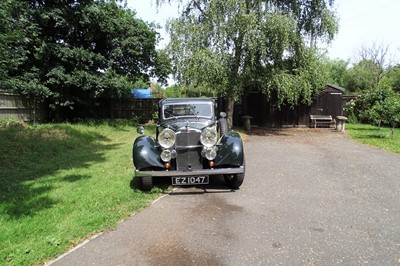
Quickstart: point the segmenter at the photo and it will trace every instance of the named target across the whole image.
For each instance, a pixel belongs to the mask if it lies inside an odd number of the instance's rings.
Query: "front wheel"
[[[232,189],[238,189],[242,184],[244,180],[244,173],[242,174],[230,174],[224,175],[225,182],[228,187]]]
[[[140,177],[140,189],[143,191],[149,191],[151,190],[153,185],[153,181],[151,176],[142,176],[144,177]]]

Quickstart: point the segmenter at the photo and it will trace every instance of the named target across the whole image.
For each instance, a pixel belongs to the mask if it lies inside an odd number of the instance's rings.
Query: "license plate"
[[[189,177],[173,177],[172,180],[172,185],[190,185],[205,184],[209,184],[209,176],[193,176]]]

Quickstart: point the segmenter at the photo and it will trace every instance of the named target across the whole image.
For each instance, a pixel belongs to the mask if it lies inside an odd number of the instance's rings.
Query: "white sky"
[[[329,57],[333,59],[338,58],[348,60],[355,59],[355,54],[361,46],[371,46],[373,42],[378,44],[389,45],[390,52],[395,58],[399,59],[400,49],[400,0],[336,0],[335,3],[337,14],[339,18],[339,31],[334,40],[328,47],[328,51]],[[137,11],[137,16],[145,21],[153,21],[160,24],[163,28],[168,18],[174,17],[178,17],[178,8],[175,3],[173,6],[167,4],[163,5],[161,9],[157,11],[155,4],[155,0],[127,0],[128,7]],[[164,41],[160,43],[160,48],[166,44],[168,37],[163,29],[160,32]]]

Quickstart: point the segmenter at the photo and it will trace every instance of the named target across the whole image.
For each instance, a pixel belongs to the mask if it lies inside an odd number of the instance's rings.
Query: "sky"
[[[352,61],[356,59],[357,52],[362,46],[369,47],[374,43],[378,45],[389,46],[389,52],[395,60],[400,61],[400,35],[399,31],[400,21],[400,0],[335,0],[334,9],[339,20],[339,31],[334,40],[326,48],[331,59],[342,59]],[[174,5],[164,4],[158,11],[156,7],[155,0],[127,0],[128,7],[137,11],[137,16],[145,21],[158,23],[163,28],[168,18],[178,17],[178,6]],[[160,42],[159,47],[163,47],[168,41],[168,37],[164,29],[160,30],[161,35],[164,40]]]

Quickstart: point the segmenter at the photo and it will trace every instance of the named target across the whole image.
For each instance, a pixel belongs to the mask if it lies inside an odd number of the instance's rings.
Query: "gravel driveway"
[[[148,208],[120,224],[116,230],[105,233],[79,248],[55,261],[53,265],[366,265],[400,265],[400,156],[353,142],[344,134],[328,129],[290,129],[281,131],[258,131],[246,138],[245,147],[247,168],[245,181],[240,191],[225,190],[221,177],[206,188],[179,188],[157,201]]]

